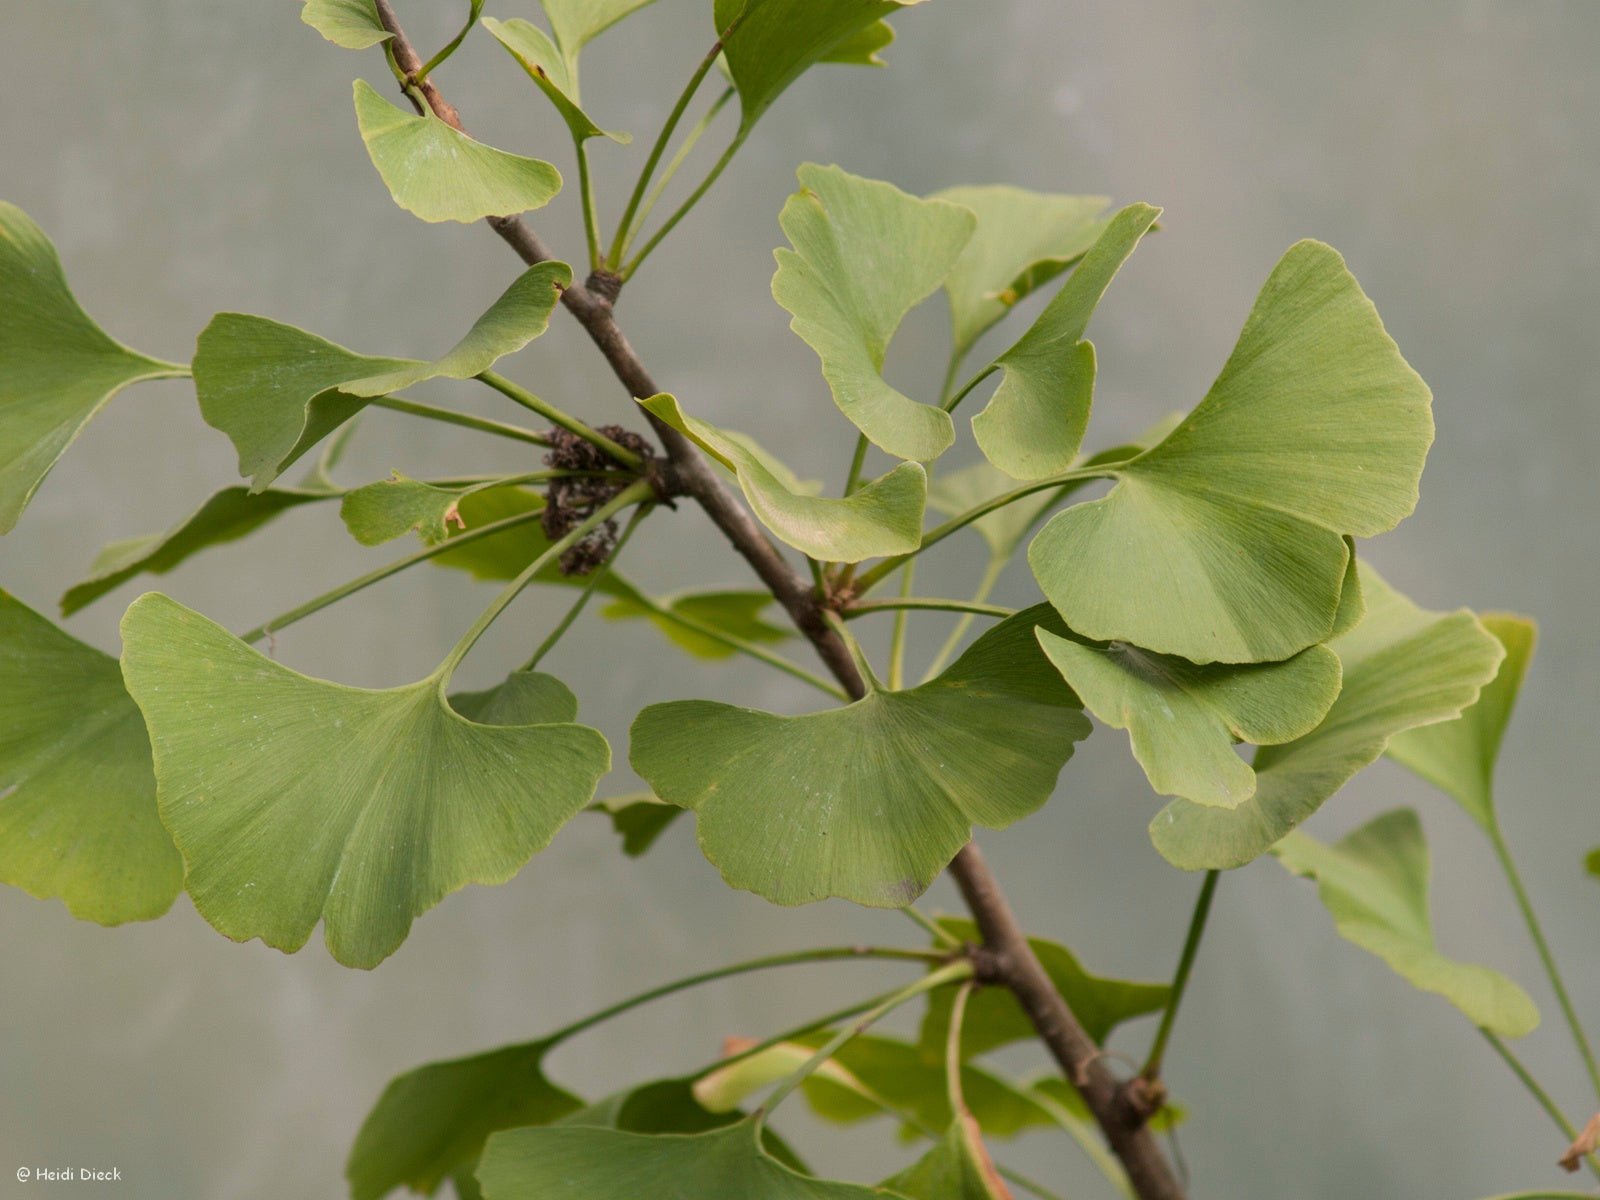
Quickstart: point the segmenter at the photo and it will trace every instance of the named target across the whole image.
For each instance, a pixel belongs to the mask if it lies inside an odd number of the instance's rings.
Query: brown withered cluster
[[[541,519],[543,531],[552,542],[564,536],[627,486],[630,476],[589,474],[550,480],[546,494],[547,503]],[[552,447],[543,460],[550,468],[582,472],[623,472],[628,470],[595,445],[558,426],[547,433]],[[610,518],[564,552],[559,561],[563,575],[585,576],[604,564],[615,548],[618,535],[617,521]],[[654,450],[642,436],[616,425],[599,426],[598,431],[613,441],[649,460]]]

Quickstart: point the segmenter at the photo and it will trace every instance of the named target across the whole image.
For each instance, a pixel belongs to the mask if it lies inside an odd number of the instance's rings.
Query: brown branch
[[[1105,1066],[1096,1046],[1055,989],[976,845],[970,842],[950,863],[950,871],[978,925],[1000,982],[1014,993],[1036,1031],[1069,1080],[1080,1091],[1142,1200],[1182,1200],[1184,1192],[1146,1125],[1146,1119]],[[864,696],[865,685],[842,639],[826,622],[812,585],[782,557],[756,521],[687,438],[651,415],[651,422],[666,451],[675,490],[696,500],[789,614],[852,698]],[[614,318],[615,280],[592,277],[587,285],[575,283],[563,293],[562,302],[586,330],[632,397],[641,400],[661,392]],[[525,221],[514,217],[489,217],[488,224],[529,266],[554,256]],[[390,0],[374,0],[381,20],[392,35],[392,51],[401,70],[414,79],[423,62],[400,27]],[[435,115],[465,133],[459,114],[427,79],[418,88]]]

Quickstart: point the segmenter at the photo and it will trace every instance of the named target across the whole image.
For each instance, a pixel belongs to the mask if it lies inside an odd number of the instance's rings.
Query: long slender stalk
[[[1497,1035],[1480,1027],[1479,1031],[1516,1076],[1526,1089],[1566,1138],[1569,1144],[1577,1139],[1578,1132],[1575,1126],[1522,1062]],[[1600,1179],[1600,1167],[1593,1154],[1585,1157],[1591,1171]]]
[[[891,690],[900,690],[904,685],[904,663],[909,617],[913,605],[906,603],[896,612],[893,626],[888,668],[888,685]],[[902,600],[909,600],[914,578],[916,564],[914,560],[904,568],[902,583]]]
[[[456,412],[395,397],[379,397],[370,402],[369,407],[381,408],[434,421],[458,426],[547,448],[552,444],[543,434],[517,426],[463,413]]]
[[[642,228],[648,220],[671,182],[720,113],[737,93],[734,87],[728,86],[684,138],[679,148],[661,174],[638,213],[636,220],[637,227]]]
[[[943,404],[946,412],[951,412],[976,388],[998,368],[991,363],[971,379]]]
[[[889,599],[858,602],[845,609],[843,615],[848,619],[884,612],[902,612],[908,610],[945,611],[999,618],[1005,618],[1014,615],[1017,610],[1005,607],[972,601],[922,597],[901,597]]]
[[[542,660],[572,626],[588,603],[600,583],[609,572],[612,564],[620,557],[633,533],[649,510],[645,507],[639,507],[634,513],[608,558],[591,571],[575,602],[570,606],[567,612],[542,642],[521,670],[530,672],[535,670]]]
[[[967,632],[978,614],[968,611],[961,616],[942,645],[923,675],[923,683],[937,676],[954,656]],[[992,556],[970,602],[975,605],[982,605],[992,592],[1003,572],[1008,560]]]
[[[1594,1050],[1571,999],[1552,951],[1498,821],[1494,819],[1489,826],[1490,840],[1509,883],[1577,1048],[1585,1063],[1591,1083],[1600,1099],[1600,1072]]]
[[[581,207],[583,216],[588,257],[591,270],[597,270],[601,264],[601,252],[599,228],[599,219],[592,179],[586,141],[583,137],[575,136],[575,154],[579,177]]]
[[[913,905],[905,905],[898,910],[930,935],[938,944],[953,948],[961,946],[961,940],[924,914]]]
[[[543,416],[559,426],[605,451],[613,459],[633,469],[642,468],[643,460],[639,454],[620,445],[610,438],[511,381],[491,371],[485,371],[475,377],[522,406]]]
[[[749,126],[742,126],[730,144],[705,178],[676,210],[668,218],[658,230],[620,271],[623,278],[630,278],[650,254],[693,209],[720,177],[744,143],[749,133]]]
[[[1193,911],[1188,931],[1160,1025],[1141,1075],[1148,1080],[1159,1079],[1166,1050],[1179,1008],[1188,984],[1198,952],[1221,872],[1213,869],[1207,872]]]
[[[945,1070],[948,1102],[953,1113],[959,1115],[967,1110],[961,1083],[962,1064],[961,1041],[967,1003],[975,984],[969,980],[960,985],[953,1000],[947,1033],[945,1053]]]
[[[426,80],[429,74],[451,56],[459,47],[471,31],[480,16],[485,0],[471,0],[468,18],[461,30],[450,42],[427,61],[413,77],[418,84]]]
[[[859,486],[869,445],[869,439],[861,433],[858,437],[844,488],[843,495],[847,497],[853,494]]]

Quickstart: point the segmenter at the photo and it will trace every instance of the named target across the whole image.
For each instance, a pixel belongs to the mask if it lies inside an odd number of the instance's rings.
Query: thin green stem
[[[1577,1139],[1578,1131],[1561,1109],[1504,1041],[1493,1033],[1480,1027],[1479,1031],[1563,1134],[1570,1143]],[[1589,1155],[1586,1160],[1592,1172],[1600,1179],[1600,1166],[1596,1162],[1595,1155]]]
[[[939,394],[941,408],[950,403],[955,381],[963,355],[952,345],[952,350],[948,359]]]
[[[847,627],[838,614],[830,610],[824,610],[823,615],[825,621],[844,642],[868,692],[878,692],[884,690],[884,686],[874,670],[869,659],[859,641]]]
[[[939,598],[915,597],[898,598],[856,602],[843,612],[845,619],[854,619],[859,616],[891,611],[899,613],[909,610],[947,611],[999,618],[1014,616],[1016,610],[1010,608],[978,602]]]
[[[1105,1178],[1124,1196],[1133,1199],[1134,1192],[1125,1170],[1117,1159],[1074,1115],[1046,1093],[1035,1090],[1030,1097],[1037,1106],[1055,1121],[1057,1125],[1075,1141]]]
[[[643,466],[643,459],[639,454],[620,445],[608,437],[516,384],[492,371],[485,371],[475,377],[522,406],[543,416],[559,426],[605,451],[610,457],[628,467],[637,470]]]
[[[517,426],[386,395],[370,401],[369,407],[381,408],[421,418],[471,429],[490,434],[548,448],[552,442],[542,434]]]
[[[954,656],[978,613],[966,612],[959,619],[925,672],[922,681],[926,682],[936,677]],[[987,565],[977,588],[970,602],[975,605],[983,604],[996,586],[1008,560],[1003,558],[992,557]]]
[[[996,365],[991,363],[961,387],[959,391],[943,404],[946,412],[951,412],[976,388],[997,369]]]
[[[583,215],[588,256],[591,271],[599,268],[602,260],[599,229],[599,218],[591,175],[586,138],[574,136],[575,153],[579,177],[581,205]]]
[[[1178,1011],[1191,975],[1220,877],[1220,871],[1213,870],[1207,872],[1193,911],[1187,935],[1159,1027],[1148,1058],[1141,1074],[1147,1081],[1160,1078],[1164,1057]]]
[[[947,1033],[945,1053],[945,1070],[948,1101],[953,1114],[959,1115],[967,1111],[961,1084],[962,1062],[961,1039],[967,1002],[975,985],[970,979],[961,984],[953,1000]]]
[[[862,433],[858,437],[843,493],[847,497],[853,494],[859,486],[870,440]]]
[[[913,905],[904,905],[897,910],[932,936],[938,944],[951,948],[961,947],[961,940],[924,914]]]
[[[892,632],[888,671],[888,685],[891,690],[901,690],[904,685],[904,663],[909,615],[912,606],[907,602],[896,613]],[[914,560],[907,564],[903,574],[902,587],[902,601],[908,601],[913,584],[916,564]]]
[[[413,81],[418,84],[426,80],[430,73],[450,57],[463,42],[479,19],[485,0],[471,0],[469,17],[460,31],[452,40],[425,63],[417,72]]]
[[[631,277],[654,250],[676,226],[688,215],[724,172],[748,136],[750,127],[743,125],[730,144],[705,178],[625,266],[621,268],[620,273],[624,279]]]
[[[648,506],[640,506],[633,514],[608,558],[591,571],[578,597],[561,620],[543,641],[521,670],[530,672],[535,670],[544,657],[560,640],[575,622],[593,595],[599,584],[609,572],[612,565],[621,555],[632,535],[649,510]]]
[[[1592,1046],[1570,997],[1554,955],[1545,935],[1499,823],[1496,819],[1489,826],[1490,840],[1510,885],[1578,1050],[1583,1058],[1596,1095],[1600,1098],[1600,1072]]]
[[[515,515],[456,535],[443,542],[425,548],[388,564],[318,596],[240,635],[244,642],[253,643],[276,633],[329,606],[412,566],[442,554],[459,549],[474,542],[523,525],[539,521],[542,515],[539,511]]]
[[[777,954],[728,965],[691,975],[651,988],[564,1026],[542,1039],[545,1044],[554,1046],[616,1017],[660,999],[719,980],[785,966],[841,960],[886,960],[925,963],[943,961],[944,956],[924,951],[866,946],[840,946]],[[884,1001],[878,998],[844,1011],[844,1015],[853,1015]],[[836,1013],[820,1019],[817,1024],[827,1025],[842,1017]],[[723,1059],[705,1072],[727,1065],[731,1059]],[[791,1031],[779,1038],[799,1036]]]
[[[974,973],[973,963],[962,960],[949,963],[894,993],[839,1032],[792,1074],[778,1085],[759,1110],[768,1115],[790,1094],[843,1046],[884,1016],[906,1003],[939,988],[971,979]]]
[[[704,135],[727,104],[736,94],[736,89],[729,85],[685,137],[676,153],[658,179],[636,217],[636,226],[642,228],[648,220],[669,185]]]

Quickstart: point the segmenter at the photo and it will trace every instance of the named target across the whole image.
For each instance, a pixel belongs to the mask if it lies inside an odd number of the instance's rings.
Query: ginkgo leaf
[[[530,22],[517,18],[503,22],[486,16],[481,23],[519,63],[556,108],[576,141],[580,143],[594,137],[606,137],[623,144],[632,141],[629,134],[608,132],[597,125],[579,106],[576,76],[570,73],[567,61],[551,38]]]
[[[1003,1181],[982,1139],[983,1129],[970,1113],[962,1112],[956,1115],[943,1138],[920,1160],[884,1182],[883,1186],[911,1200],[1012,1200],[1013,1194]]]
[[[570,282],[570,267],[549,261],[530,268],[511,285],[447,354],[430,362],[363,356],[302,330],[261,317],[231,313],[217,314],[199,336],[193,370],[202,417],[228,436],[239,453],[241,475],[253,477],[252,491],[260,492],[312,446],[376,398],[436,378],[467,379],[488,369],[500,358],[518,350],[543,333],[561,292]]]
[[[1498,971],[1449,959],[1438,950],[1429,911],[1430,859],[1420,824],[1414,811],[1400,808],[1378,817],[1329,847],[1301,832],[1292,832],[1276,845],[1272,852],[1291,873],[1316,880],[1321,901],[1333,917],[1340,936],[1379,957],[1416,988],[1443,996],[1479,1027],[1508,1038],[1524,1037],[1538,1026],[1540,1016],[1531,1000],[1519,986]]]
[[[731,470],[757,517],[777,538],[820,561],[851,563],[872,557],[909,553],[920,547],[927,486],[925,470],[917,463],[903,463],[842,499],[814,496],[795,490],[792,473],[778,470],[744,438],[684,414],[675,398],[664,394],[639,402],[649,411],[690,438]]]
[[[340,492],[319,489],[301,488],[273,489],[254,495],[244,486],[231,486],[214,493],[199,508],[166,531],[118,541],[105,546],[95,558],[86,577],[66,591],[59,602],[63,616],[73,614],[141,573],[165,574],[204,549],[242,539],[282,513],[304,505],[338,499]]]
[[[1042,632],[1038,636],[1045,652],[1090,711],[1107,725],[1129,731],[1133,753],[1157,794],[1186,798],[1196,803],[1231,808],[1255,794],[1255,773],[1234,749],[1235,740],[1260,745],[1283,743],[1310,732],[1324,717],[1340,691],[1340,658],[1325,646],[1313,646],[1283,663],[1197,666],[1179,658],[1155,654],[1125,643],[1095,644]]]
[[[1493,780],[1500,745],[1535,650],[1538,628],[1530,619],[1505,614],[1482,615],[1482,625],[1501,643],[1507,653],[1494,680],[1484,687],[1477,701],[1456,719],[1400,734],[1389,743],[1387,754],[1452,796],[1487,833],[1496,826]]]
[[[559,191],[563,183],[560,172],[549,162],[511,154],[480,143],[429,113],[418,116],[387,101],[363,79],[354,83],[354,100],[360,133],[371,159],[397,204],[425,221],[470,223],[491,216],[509,216],[544,207]]]
[[[879,20],[838,43],[818,61],[822,63],[831,64],[882,67],[887,65],[880,53],[895,41],[895,31],[887,21]]]
[[[391,479],[374,482],[346,493],[340,505],[340,516],[354,539],[362,545],[375,546],[415,532],[424,545],[436,545],[446,540],[452,528],[459,530],[467,528],[458,508],[468,488],[438,487],[394,472]]]
[[[847,61],[856,61],[861,51],[863,31],[874,30],[883,18],[923,0],[715,0],[714,15],[717,34],[723,35],[725,60],[740,97],[743,128],[748,129],[795,79],[816,63],[843,51]],[[881,33],[873,32],[870,38],[881,39]]]
[[[660,609],[747,642],[762,643],[781,642],[794,636],[790,630],[768,623],[761,615],[775,603],[771,592],[744,590],[706,590],[688,592],[651,599],[642,595],[620,596],[605,607],[600,615],[611,620],[641,618],[649,619],[670,641],[697,657],[712,660],[726,659],[737,652],[733,648],[661,614]]]
[[[393,35],[382,24],[373,0],[305,0],[301,16],[302,21],[316,30],[329,41],[346,49],[361,50],[390,39]]]
[[[454,1060],[426,1064],[392,1080],[362,1124],[344,1169],[353,1200],[378,1200],[400,1187],[426,1196],[435,1193],[446,1178],[475,1165],[488,1137],[499,1130],[547,1124],[582,1111],[583,1101],[547,1080],[542,1061],[552,1047],[548,1041],[535,1041]]]
[[[622,840],[624,853],[629,857],[639,857],[648,851],[660,836],[685,810],[661,800],[647,791],[613,797],[591,804],[589,810],[609,817],[614,830]]]
[[[602,735],[573,722],[577,706],[569,691],[546,676],[514,675],[497,696],[470,698],[471,720],[445,700],[446,668],[411,686],[384,690],[356,689],[304,676],[267,659],[215,624],[158,593],[137,600],[123,619],[125,678],[151,732],[161,817],[185,859],[188,891],[201,914],[224,935],[293,952],[303,946],[320,919],[331,954],[346,966],[373,967],[400,946],[415,918],[467,883],[504,883],[588,802],[611,760]]]
[[[1121,210],[1109,223],[1029,330],[994,362],[1003,377],[986,407],[972,419],[973,433],[987,459],[1009,475],[1026,481],[1062,473],[1073,465],[1089,421],[1097,366],[1093,345],[1083,340],[1089,321],[1113,278],[1160,215],[1160,209],[1137,203]]]
[[[556,40],[566,60],[570,76],[576,81],[578,55],[583,47],[600,34],[633,13],[651,4],[655,0],[540,0]]]
[[[185,368],[141,355],[110,338],[80,307],[68,287],[57,251],[41,229],[22,209],[0,200],[0,370],[0,535],[10,531],[51,469],[92,418],[124,387],[140,381],[185,375]]]
[[[944,283],[952,318],[952,356],[960,360],[984,332],[1001,320],[1014,305],[1079,261],[1108,225],[1102,214],[1110,203],[1109,197],[1044,194],[1004,185],[959,186],[934,193],[933,197],[971,209],[977,217],[976,231]]]
[[[791,329],[816,351],[837,407],[875,444],[893,456],[924,463],[940,456],[954,441],[951,416],[938,406],[915,402],[892,387],[881,375],[888,344],[906,314],[939,287],[959,258],[976,228],[972,212],[957,205],[914,197],[887,183],[855,177],[834,166],[802,165],[797,172],[802,189],[785,203],[779,222],[794,249],[777,249],[772,291],[779,304],[792,314]]]
[[[1089,728],[1076,699],[1032,641],[1036,625],[1061,630],[1055,615],[1042,604],[1003,621],[982,636],[936,680],[903,692],[876,691],[845,707],[792,718],[703,700],[647,706],[632,725],[632,764],[660,798],[696,811],[700,846],[729,884],[790,906],[836,896],[871,906],[901,906],[922,892],[971,836],[973,824],[1001,829],[1040,807],[1050,797],[1058,773]]]
[[[1045,939],[1029,938],[1029,943],[1058,991],[1092,1040],[1102,1044],[1116,1026],[1131,1019],[1163,1009],[1170,995],[1168,984],[1130,981],[1097,976],[1085,970],[1068,948]],[[1012,993],[1004,989],[984,988],[970,994],[962,1027],[962,1058],[974,1057],[1011,1043],[1036,1037],[1037,1032]],[[954,997],[944,991],[931,993],[918,1040],[928,1061],[940,1062],[945,1051]],[[981,939],[975,923],[966,919],[942,918],[939,925],[962,942],[978,944]]]
[[[615,1094],[561,1119],[558,1123],[564,1125],[598,1127],[641,1134],[693,1134],[719,1129],[738,1123],[746,1115],[735,1108],[713,1111],[700,1102],[697,1083],[690,1077],[652,1081]],[[761,1133],[762,1144],[768,1154],[789,1168],[806,1174],[806,1168],[794,1151],[771,1128],[763,1126]]]
[[[157,918],[169,909],[183,885],[183,863],[157,816],[156,785],[144,723],[125,687],[116,660],[73,639],[4,591],[0,591],[0,880],[39,898],[60,898],[74,916],[106,925]]]
[[[1107,497],[1060,512],[1035,538],[1028,557],[1041,588],[1075,632],[1097,641],[1124,641],[1200,663],[1279,661],[1331,636],[1350,554],[1344,535],[1371,536],[1391,528],[1412,511],[1432,431],[1429,390],[1402,357],[1337,252],[1308,240],[1293,247],[1272,272],[1223,371],[1201,403],[1162,443],[1107,472],[1119,481]]]
[[[1422,610],[1388,586],[1364,563],[1360,569],[1367,610],[1357,627],[1328,643],[1343,665],[1341,694],[1316,729],[1290,743],[1260,748],[1255,755],[1256,795],[1229,811],[1174,799],[1156,817],[1149,827],[1156,849],[1174,865],[1188,870],[1229,869],[1251,862],[1305,820],[1350,779],[1382,754],[1393,736],[1406,730],[1451,719],[1475,702],[1482,687],[1494,677],[1505,651],[1467,609],[1445,614]]]
[[[486,1146],[476,1174],[486,1200],[641,1200],[704,1200],[713,1196],[744,1200],[881,1200],[892,1195],[877,1188],[812,1178],[780,1163],[762,1145],[762,1118],[754,1115],[717,1130],[691,1135],[647,1135],[596,1127],[556,1126],[516,1129],[494,1134]]]

